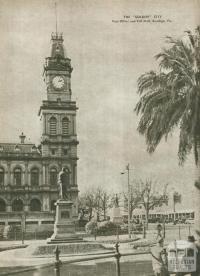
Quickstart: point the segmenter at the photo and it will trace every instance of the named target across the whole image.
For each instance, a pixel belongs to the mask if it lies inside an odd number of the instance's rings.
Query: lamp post
[[[130,220],[131,222],[130,213],[130,179],[129,170],[130,172],[129,163],[126,167],[127,175],[127,184],[128,188],[127,186],[128,190],[128,234],[130,240],[131,238],[131,229]],[[120,173],[123,174],[125,174],[125,172]]]
[[[26,213],[24,210],[23,213],[21,215],[21,232],[22,244],[24,244],[25,233],[26,225]]]

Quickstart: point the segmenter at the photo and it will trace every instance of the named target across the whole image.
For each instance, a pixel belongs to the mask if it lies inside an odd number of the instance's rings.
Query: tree
[[[83,217],[84,215],[84,214],[87,210],[88,214],[88,220],[90,221],[93,215],[93,211],[96,205],[95,196],[92,192],[88,191],[87,190],[84,194],[79,197],[79,210],[83,211],[82,212]]]
[[[187,31],[184,39],[176,39],[169,37],[167,38],[168,48],[163,49],[161,53],[156,56],[159,61],[159,72],[151,71],[140,76],[138,80],[138,91],[140,98],[135,108],[136,113],[141,115],[137,131],[146,137],[147,151],[153,153],[163,137],[167,139],[169,134],[177,127],[180,127],[178,156],[180,165],[183,164],[188,154],[193,150],[195,163],[197,171],[197,175],[195,183],[197,199],[195,217],[195,227],[198,234],[200,234],[200,145],[200,59],[200,26],[198,26],[193,34],[189,31]]]
[[[151,179],[146,179],[145,181],[141,180],[139,180],[139,187],[138,195],[140,198],[140,206],[141,204],[144,208],[145,212],[145,219],[146,227],[148,230],[149,211],[153,209],[155,208],[153,207],[158,207],[168,203],[167,186],[169,184],[165,184],[161,189],[161,185],[159,185],[154,181]]]
[[[130,217],[132,220],[133,212],[139,205],[141,201],[141,194],[139,190],[132,185],[131,185],[129,190],[130,192],[129,196],[130,202],[130,209],[129,207],[130,213]],[[125,207],[128,211],[128,193],[126,193],[128,192],[124,193],[124,199]]]
[[[110,193],[109,195],[106,191],[102,191],[101,195],[100,193],[101,201],[102,209],[104,220],[106,220],[107,216],[107,212],[111,205],[110,204],[110,200],[111,198]]]
[[[79,209],[88,210],[89,214],[89,221],[96,213],[96,217],[97,221],[99,221],[102,214],[105,221],[106,219],[107,211],[110,206],[110,196],[106,190],[105,190],[101,187],[94,187],[94,188],[86,190],[84,194],[80,196],[79,201]]]

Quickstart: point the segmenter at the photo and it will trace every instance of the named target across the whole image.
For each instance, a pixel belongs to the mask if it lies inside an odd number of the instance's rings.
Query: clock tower
[[[46,85],[47,100],[44,100],[40,108],[39,115],[41,120],[42,126],[41,148],[43,164],[43,186],[51,186],[50,179],[51,170],[56,170],[57,175],[63,166],[68,173],[68,185],[70,196],[73,202],[77,203],[78,190],[77,185],[77,146],[78,144],[76,130],[76,110],[77,112],[76,102],[71,100],[71,72],[72,74],[71,60],[66,55],[63,43],[63,35],[56,32],[52,34],[51,40],[52,44],[50,57],[45,58],[44,73],[44,78]],[[57,178],[55,176],[55,182],[57,182]],[[77,204],[75,204],[76,210],[77,212]]]
[[[59,100],[64,101],[70,101],[71,99],[71,81],[70,83],[72,69],[71,64],[71,60],[68,58],[66,56],[63,44],[63,38],[61,34],[55,33],[57,34],[52,34],[52,43],[51,56],[46,58],[46,62],[44,67],[45,79],[47,87],[47,99],[50,101],[55,101]]]

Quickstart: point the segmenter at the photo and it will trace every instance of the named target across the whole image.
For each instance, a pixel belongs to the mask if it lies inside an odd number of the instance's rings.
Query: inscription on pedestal
[[[61,219],[66,219],[70,218],[70,214],[69,211],[61,211]]]

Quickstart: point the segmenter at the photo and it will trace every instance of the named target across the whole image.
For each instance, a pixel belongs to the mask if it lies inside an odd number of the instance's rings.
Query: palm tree
[[[171,37],[167,37],[168,47],[163,49],[156,57],[159,62],[159,72],[151,71],[140,76],[138,80],[138,93],[140,98],[135,108],[136,114],[141,116],[138,126],[138,132],[146,137],[147,152],[153,153],[163,137],[167,140],[168,136],[175,128],[179,128],[179,146],[178,153],[179,163],[182,165],[186,159],[187,155],[193,150],[196,169],[196,179],[195,183],[197,199],[197,205],[195,224],[195,228],[198,234],[200,234],[200,26],[198,26],[193,34],[188,30],[183,39],[175,39]]]

